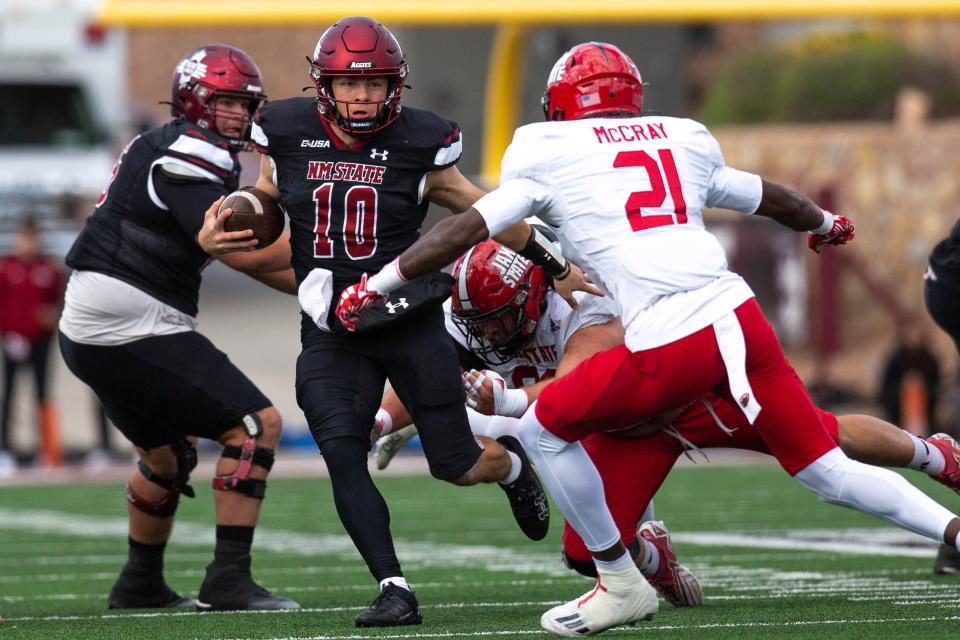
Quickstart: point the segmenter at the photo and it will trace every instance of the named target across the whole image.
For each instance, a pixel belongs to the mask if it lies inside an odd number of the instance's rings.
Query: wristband
[[[529,405],[528,398],[526,392],[521,389],[504,389],[499,404],[495,408],[497,415],[519,418],[523,416]]]
[[[383,267],[381,271],[371,277],[367,281],[367,286],[368,290],[381,294],[387,294],[399,288],[408,281],[400,270],[398,257]]]
[[[375,417],[375,421],[380,423],[382,426],[380,433],[380,437],[386,436],[393,431],[393,419],[389,412],[382,408],[379,408]]]
[[[532,232],[524,248],[518,253],[540,267],[549,275],[559,280],[564,278],[570,273],[570,266],[558,247],[533,227]]]
[[[809,233],[816,235],[823,235],[828,233],[832,230],[834,223],[834,215],[830,212],[822,209],[823,219],[823,223],[818,227],[809,231]]]

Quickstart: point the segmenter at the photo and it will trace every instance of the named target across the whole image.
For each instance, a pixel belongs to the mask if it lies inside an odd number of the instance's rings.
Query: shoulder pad
[[[428,155],[433,169],[441,169],[454,165],[462,156],[462,134],[458,124],[443,118],[429,111],[413,108],[404,108],[401,112],[401,116],[393,126],[398,128],[398,132],[405,138],[411,147],[423,149]]]

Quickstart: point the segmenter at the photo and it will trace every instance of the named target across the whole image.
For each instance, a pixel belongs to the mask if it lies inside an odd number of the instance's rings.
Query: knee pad
[[[172,478],[166,478],[159,476],[142,460],[138,461],[138,467],[141,474],[149,481],[168,491],[167,495],[159,501],[153,502],[147,500],[137,494],[129,483],[126,488],[125,495],[132,506],[149,515],[164,518],[172,516],[175,512],[179,503],[179,496],[183,494],[191,498],[195,497],[194,489],[188,484],[190,474],[197,464],[197,454],[195,448],[188,440],[184,439],[179,442],[172,444],[171,448],[177,460],[177,474]]]
[[[266,480],[248,478],[254,463],[270,472],[275,460],[275,449],[257,446],[256,439],[262,432],[262,426],[256,414],[250,414],[243,419],[243,426],[248,433],[241,446],[225,445],[220,458],[234,459],[239,461],[237,468],[231,475],[213,477],[212,485],[215,490],[228,491],[237,491],[252,498],[263,499],[265,494]]]

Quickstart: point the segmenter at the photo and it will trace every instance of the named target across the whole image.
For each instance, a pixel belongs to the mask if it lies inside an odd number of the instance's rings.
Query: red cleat
[[[938,448],[943,454],[945,461],[945,467],[940,473],[931,477],[960,494],[960,444],[952,437],[944,433],[937,433],[926,439],[926,442]]]
[[[649,521],[641,525],[637,531],[637,536],[646,540],[656,547],[660,556],[659,567],[655,575],[646,577],[648,581],[662,597],[675,606],[701,606],[704,601],[703,591],[696,577],[685,567],[678,563],[668,532],[662,521]]]

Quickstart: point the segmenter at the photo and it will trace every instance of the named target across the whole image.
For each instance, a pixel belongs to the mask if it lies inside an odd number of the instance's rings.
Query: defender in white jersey
[[[577,293],[578,308],[574,310],[553,289],[543,270],[491,238],[470,249],[455,265],[453,295],[444,305],[447,331],[457,343],[470,407],[468,415],[473,433],[491,438],[517,437],[518,418],[559,370],[561,375],[592,354],[622,342],[623,332],[611,299]],[[652,499],[639,515],[618,522],[624,542],[646,578],[659,594],[676,606],[702,606],[704,594],[695,575],[677,561],[668,533],[662,522],[654,522]],[[415,433],[411,418],[392,390],[387,392],[378,414],[380,431],[387,422],[394,431],[378,442],[377,463],[383,469],[397,449]],[[588,553],[584,561],[563,551],[563,559],[569,568],[593,578],[598,574]],[[567,525],[564,534],[564,544],[582,545]],[[622,479],[611,475],[614,486]]]
[[[688,120],[642,116],[642,82],[633,62],[613,45],[586,42],[565,53],[551,72],[543,104],[549,122],[519,128],[504,158],[500,187],[477,202],[465,215],[444,221],[382,271],[359,285],[337,311],[348,315],[371,304],[409,278],[451,261],[463,250],[526,216],[535,215],[558,231],[565,254],[576,261],[615,300],[626,331],[626,344],[597,354],[547,387],[521,421],[520,436],[550,494],[595,558],[601,582],[595,591],[545,612],[540,624],[551,633],[568,636],[592,635],[614,626],[650,618],[658,610],[656,597],[630,559],[604,501],[601,479],[578,440],[589,434],[622,428],[687,404],[711,391],[737,411],[755,428],[786,471],[825,501],[856,508],[948,544],[957,545],[960,520],[894,473],[849,460],[832,439],[746,284],[728,269],[720,245],[703,227],[702,208],[715,205],[772,218],[794,230],[811,232],[810,248],[849,242],[855,229],[848,219],[825,212],[801,194],[725,166],[717,144],[703,126]]]

